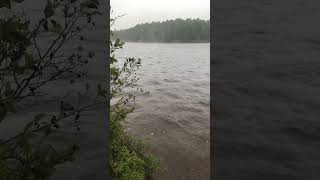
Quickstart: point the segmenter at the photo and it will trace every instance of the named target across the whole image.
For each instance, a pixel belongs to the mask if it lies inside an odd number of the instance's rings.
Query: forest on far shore
[[[174,20],[169,20],[162,22],[156,22],[139,24],[131,28],[122,30],[117,30],[113,31],[114,35],[114,38],[119,38],[124,41],[131,42],[210,42],[210,20],[192,19],[189,18],[184,20],[179,18]]]

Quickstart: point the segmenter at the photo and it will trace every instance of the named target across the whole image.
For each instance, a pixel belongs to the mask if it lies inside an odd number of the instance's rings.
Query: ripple
[[[174,93],[169,92],[165,92],[164,91],[163,96],[166,96],[170,98],[177,99],[181,99],[179,95]],[[161,98],[161,96],[158,97]]]
[[[147,82],[147,84],[154,85],[161,85],[161,82],[152,80],[151,80]]]
[[[163,81],[171,83],[180,82],[179,80],[171,79],[163,79]]]

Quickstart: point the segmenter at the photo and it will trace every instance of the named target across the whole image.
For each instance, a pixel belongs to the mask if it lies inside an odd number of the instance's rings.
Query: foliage
[[[131,41],[138,42],[136,41],[149,42],[210,42],[210,20],[192,19],[185,19],[187,20],[179,19],[174,20],[169,20],[162,22],[155,22],[149,23],[139,24],[134,27],[128,29],[116,31],[114,32],[116,37],[118,37],[125,41]]]
[[[132,112],[134,108],[132,105],[135,101],[134,93],[149,93],[135,87],[138,81],[137,72],[141,66],[141,59],[131,58],[127,58],[122,61],[118,61],[115,56],[115,51],[122,48],[124,44],[119,38],[114,41],[110,41],[110,72],[111,76],[110,81],[111,98],[110,121],[111,147],[111,161],[112,179],[117,180],[142,180],[148,178],[158,168],[158,161],[153,156],[145,154],[145,144],[141,141],[131,136],[125,132],[122,124],[125,120],[128,113]],[[113,24],[116,18],[111,19],[110,23]]]
[[[84,78],[86,74],[79,69],[87,64],[89,59],[93,58],[93,53],[86,51],[80,46],[71,51],[64,51],[63,46],[71,40],[77,39],[84,40],[82,33],[85,28],[93,26],[92,17],[99,14],[98,8],[99,2],[95,0],[47,0],[43,12],[43,16],[39,21],[33,22],[29,19],[27,15],[18,15],[17,11],[12,9],[15,3],[23,3],[24,0],[1,0],[0,5],[0,10],[10,12],[5,16],[1,16],[0,23],[0,123],[7,121],[9,115],[17,113],[21,109],[30,108],[33,104],[28,103],[44,94],[43,88],[58,80],[67,80],[71,83]],[[48,179],[54,172],[56,166],[67,161],[73,160],[73,155],[78,149],[77,145],[72,145],[64,149],[57,149],[48,139],[55,129],[59,129],[62,121],[71,120],[77,125],[82,112],[94,107],[95,101],[84,105],[80,103],[74,104],[64,101],[60,102],[59,112],[53,113],[42,113],[38,114],[32,119],[24,119],[28,123],[21,132],[10,138],[0,140],[0,179],[15,180],[26,179],[39,180]],[[83,94],[79,91],[71,94],[81,96],[88,92],[88,84]],[[39,46],[40,42],[49,42],[44,46]],[[65,97],[57,97],[57,101]]]
[[[111,160],[112,168],[112,178],[119,180],[142,180],[150,176],[155,171],[158,166],[158,162],[153,156],[149,156],[144,154],[145,145],[142,141],[128,135],[124,130],[121,124],[125,119],[127,112],[126,108],[120,107],[122,108],[112,112],[110,120],[110,125],[112,137],[112,162]]]

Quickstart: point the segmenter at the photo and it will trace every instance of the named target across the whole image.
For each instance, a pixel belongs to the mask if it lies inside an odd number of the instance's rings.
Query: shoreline
[[[166,43],[170,44],[179,43],[184,44],[182,43],[198,44],[210,44],[210,41],[184,41],[186,42],[182,41],[128,41],[122,40],[123,42],[128,43]],[[114,41],[113,39],[112,42]]]
[[[133,55],[142,59],[143,65],[140,72],[143,75],[138,83],[139,87],[151,93],[148,96],[140,95],[136,97],[135,110],[129,114],[124,124],[126,129],[129,134],[143,140],[147,145],[147,152],[155,156],[160,161],[160,170],[153,174],[154,180],[178,179],[199,180],[210,180],[209,159],[210,155],[209,118],[209,86],[210,82],[209,77],[205,74],[209,73],[209,52],[210,46],[207,44],[158,44],[136,43],[129,43],[124,46],[123,54],[118,55],[121,57],[125,57]],[[197,67],[196,72],[193,67]]]

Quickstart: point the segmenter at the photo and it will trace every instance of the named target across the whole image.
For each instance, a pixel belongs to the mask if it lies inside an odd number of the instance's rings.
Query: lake
[[[256,1],[246,0],[240,1],[227,0],[223,1],[216,1],[214,10],[215,22],[215,37],[212,82],[214,106],[214,165],[215,179],[238,179],[262,180],[279,179],[284,180],[319,179],[319,171],[320,165],[319,161],[320,135],[319,112],[320,102],[319,64],[320,50],[319,35],[320,25],[316,23],[320,13],[318,9],[320,2],[315,0],[305,1],[292,1],[288,0],[278,1]]]
[[[140,77],[139,86],[145,90],[149,91],[149,95],[141,95],[137,96],[136,108],[134,112],[129,115],[126,125],[128,131],[145,140],[149,145],[149,151],[159,158],[161,166],[164,170],[160,171],[155,175],[157,179],[209,179],[209,158],[210,154],[209,147],[210,119],[210,43],[126,43],[123,50],[118,51],[117,56],[121,58],[128,57],[136,57],[142,59],[142,67],[139,73]]]

